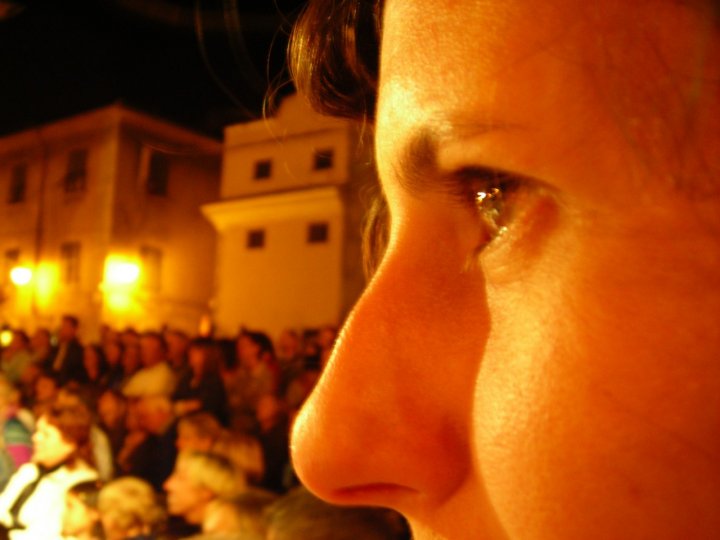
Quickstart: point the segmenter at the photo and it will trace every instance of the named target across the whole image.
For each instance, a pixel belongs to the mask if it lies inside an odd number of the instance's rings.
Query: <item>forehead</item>
[[[504,126],[503,140],[495,148],[491,136],[482,154],[496,157],[502,162],[486,164],[524,170],[540,176],[574,176],[589,160],[615,160],[606,166],[627,168],[627,157],[617,152],[620,141],[637,137],[638,147],[646,142],[658,145],[675,142],[661,133],[681,129],[688,96],[692,96],[698,73],[692,73],[698,53],[698,12],[669,0],[583,2],[578,0],[440,0],[432,3],[407,0],[387,0],[384,11],[380,81],[377,119],[378,161],[382,178],[393,177],[394,156],[414,132],[429,127],[443,133],[473,127],[485,132],[488,126]],[[516,145],[514,137],[532,138],[536,144]],[[556,170],[542,170],[550,162]],[[678,111],[677,119],[666,111]]]

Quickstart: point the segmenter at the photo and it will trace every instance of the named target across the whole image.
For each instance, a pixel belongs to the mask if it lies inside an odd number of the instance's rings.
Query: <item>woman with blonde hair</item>
[[[149,538],[163,526],[166,516],[164,508],[149,483],[137,477],[127,476],[115,479],[104,486],[100,491],[98,503],[98,508],[104,533],[107,540],[117,540]]]

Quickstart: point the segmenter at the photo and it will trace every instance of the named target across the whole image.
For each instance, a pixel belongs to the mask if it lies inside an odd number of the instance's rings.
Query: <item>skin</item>
[[[42,417],[37,421],[36,429],[32,437],[33,447],[32,461],[47,467],[51,467],[64,461],[76,451],[77,447],[74,443],[66,440],[63,436],[59,429],[47,421],[46,417]]]
[[[407,516],[416,539],[700,539],[720,535],[720,335],[720,232],[717,170],[720,142],[718,35],[702,8],[661,0],[589,4],[575,0],[435,1],[387,0],[384,13],[376,141],[378,170],[391,213],[390,241],[382,263],[345,326],[326,371],[295,423],[292,446],[295,468],[306,486],[330,502],[392,507]],[[472,195],[484,188],[482,180],[461,178],[455,172],[466,167],[500,169],[517,179],[517,190],[506,190],[502,223],[508,230],[494,240]],[[424,150],[410,155],[414,169],[408,172],[399,164],[409,147]]]
[[[214,499],[214,494],[206,488],[196,485],[191,479],[181,464],[175,466],[175,469],[172,474],[165,482],[163,486],[167,494],[167,504],[168,512],[172,515],[182,516],[188,523],[201,524],[207,506],[210,501]]]

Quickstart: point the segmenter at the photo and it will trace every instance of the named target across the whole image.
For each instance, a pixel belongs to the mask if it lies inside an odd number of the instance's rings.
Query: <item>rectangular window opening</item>
[[[68,159],[67,169],[64,181],[64,190],[68,193],[83,191],[86,185],[87,165],[87,159],[88,153],[87,149],[77,149],[70,152]]]
[[[169,174],[169,160],[167,155],[159,152],[152,152],[149,160],[147,181],[146,184],[148,193],[152,195],[162,196],[166,196],[168,192]]]
[[[142,267],[141,271],[142,281],[145,287],[150,290],[157,291],[161,289],[162,263],[163,255],[162,250],[156,247],[144,245],[140,249],[140,256]]]
[[[61,258],[61,279],[63,283],[70,284],[79,283],[80,279],[80,259],[81,247],[79,242],[65,242],[60,246]]]
[[[334,150],[331,148],[327,149],[322,149],[316,150],[314,154],[313,169],[316,170],[324,170],[333,168],[334,154]]]
[[[329,234],[329,227],[328,223],[324,222],[320,222],[316,223],[309,223],[307,231],[307,243],[324,243],[328,242]]]
[[[253,178],[256,180],[262,180],[269,179],[272,174],[272,162],[269,158],[265,160],[260,160],[255,162],[254,167],[254,171]]]
[[[246,247],[249,249],[262,249],[265,245],[265,229],[254,229],[247,232]]]
[[[8,201],[11,205],[25,201],[27,182],[27,164],[20,164],[14,166],[12,170],[10,189],[8,195]]]

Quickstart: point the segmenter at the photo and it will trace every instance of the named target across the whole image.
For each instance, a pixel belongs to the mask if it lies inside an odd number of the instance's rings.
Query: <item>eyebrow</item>
[[[415,195],[429,191],[446,191],[448,184],[457,182],[460,171],[441,171],[438,162],[438,154],[440,145],[446,141],[460,141],[492,132],[509,129],[511,126],[500,124],[470,124],[466,122],[448,122],[443,125],[427,126],[413,134],[400,151],[392,168],[395,177],[403,188],[410,193]],[[469,165],[461,169],[491,170],[491,168],[480,165],[475,166]]]

